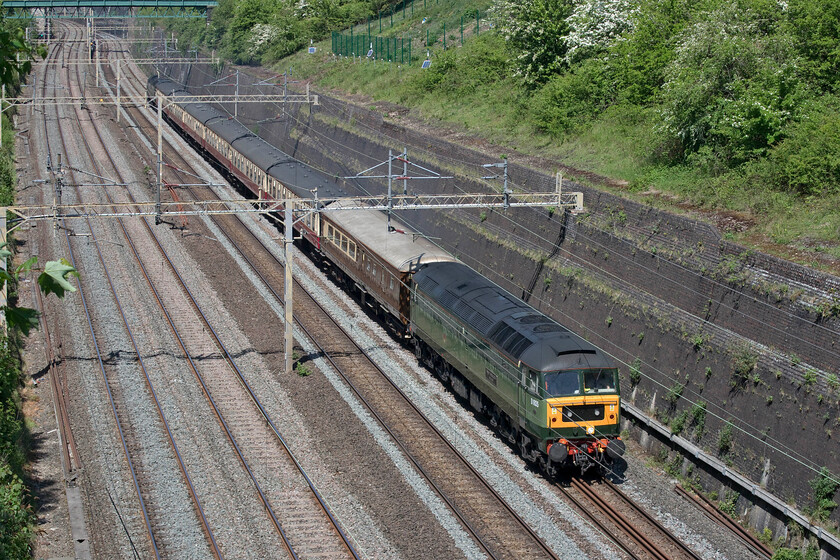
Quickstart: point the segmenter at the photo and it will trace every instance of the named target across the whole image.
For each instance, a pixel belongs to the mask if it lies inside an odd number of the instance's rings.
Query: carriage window
[[[393,275],[390,279],[390,284],[389,289],[393,290],[394,288],[394,280]]]

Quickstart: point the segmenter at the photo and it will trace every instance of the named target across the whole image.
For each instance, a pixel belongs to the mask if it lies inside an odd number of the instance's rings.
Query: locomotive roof
[[[605,368],[614,366],[605,353],[558,323],[460,262],[441,262],[427,265],[413,276],[418,288],[450,313],[482,335],[514,361],[520,361],[532,369],[539,371],[555,371],[567,369]]]
[[[364,240],[362,243],[368,247],[389,266],[403,272],[414,272],[423,264],[456,260],[449,253],[441,249],[424,237],[412,231],[402,223],[392,217],[391,224],[397,231],[387,231],[387,214],[378,210],[350,210],[325,213],[327,218],[357,241]],[[343,199],[330,204],[330,208],[359,206],[358,201]]]

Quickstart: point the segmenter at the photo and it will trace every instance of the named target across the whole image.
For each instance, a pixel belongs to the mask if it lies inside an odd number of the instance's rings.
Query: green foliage
[[[674,61],[666,68],[663,89],[663,130],[666,140],[675,142],[679,147],[677,155],[698,154],[696,161],[714,172],[765,155],[770,147],[782,138],[785,125],[794,117],[802,94],[797,69],[797,60],[794,38],[783,31],[780,23],[781,11],[764,0],[736,0],[722,3],[715,9],[697,13],[693,22],[678,35]]]
[[[819,195],[840,193],[840,98],[834,95],[827,95],[805,103],[801,111],[801,118],[789,126],[785,132],[785,138],[773,150],[765,164],[754,168],[763,180],[803,195]]]
[[[36,55],[45,56],[45,51],[43,47],[35,48],[25,42],[25,32],[23,28],[13,23],[2,21],[2,27],[0,27],[0,83],[5,84],[8,92],[19,84],[22,77],[29,73],[31,66],[31,61]]]
[[[664,81],[664,70],[674,58],[675,37],[687,24],[694,4],[693,0],[675,0],[668,2],[638,2],[636,11],[633,15],[633,32],[628,34],[611,48],[607,63],[614,74],[623,99],[631,103],[645,104],[650,102],[657,96]]]
[[[29,544],[35,534],[32,529],[33,515],[28,502],[28,492],[19,475],[12,471],[9,465],[0,460],[0,525],[3,529],[0,533],[0,558],[21,559],[30,558]]]
[[[705,425],[707,402],[699,401],[692,406],[691,413],[691,423],[694,427],[693,432],[693,437],[695,441],[699,441],[705,433]]]
[[[78,278],[79,274],[66,259],[63,258],[58,261],[48,261],[45,266],[44,271],[38,278],[38,283],[43,293],[46,295],[53,293],[59,298],[63,298],[66,291],[74,292],[77,290],[68,282],[68,277],[74,276]],[[29,259],[33,262],[29,265],[34,264],[34,259]]]
[[[756,367],[758,362],[758,354],[748,345],[743,345],[738,347],[734,350],[733,363],[733,375],[739,379],[747,379]]]
[[[773,541],[773,534],[771,530],[766,526],[758,537],[760,542],[766,545],[770,545]]]
[[[720,455],[726,455],[731,451],[733,439],[733,428],[731,423],[727,422],[723,429],[719,432],[718,443],[718,451]]]
[[[669,389],[667,393],[664,398],[668,402],[673,406],[674,406],[679,399],[680,399],[685,388],[684,384],[679,382],[675,382]]]
[[[311,375],[311,371],[307,365],[296,361],[294,369],[299,376],[304,377]]]
[[[686,410],[681,413],[675,417],[671,425],[671,430],[674,435],[679,435],[684,429],[690,413]]]
[[[534,87],[545,82],[564,68],[567,44],[564,38],[570,29],[567,19],[573,12],[576,3],[571,0],[500,0],[495,4],[494,21],[497,28],[514,53],[513,58],[514,74],[522,78],[527,87]]]
[[[630,366],[629,371],[629,375],[631,386],[635,387],[641,380],[642,375],[641,368],[641,359],[636,357]]]
[[[48,261],[43,272],[38,276],[37,281],[42,291],[46,295],[53,293],[62,299],[67,291],[73,292],[77,291],[68,280],[72,276],[79,277],[78,272],[71,266],[67,260],[62,258],[58,261]],[[38,326],[38,312],[33,309],[6,305],[3,309],[7,323],[10,327],[19,329],[26,337],[30,331]],[[0,270],[0,286],[4,283],[15,283],[30,272],[38,259],[33,257],[14,269],[12,273]],[[2,243],[0,247],[0,258],[9,259],[13,254],[6,248],[8,243]]]
[[[584,125],[597,115],[602,112],[614,101],[616,94],[608,70],[601,61],[590,59],[569,71],[552,77],[534,93],[532,112],[534,125],[541,131],[556,136]]]
[[[812,511],[813,516],[819,521],[824,521],[830,516],[833,510],[837,507],[837,503],[832,499],[840,486],[840,481],[824,466],[817,477],[808,482],[812,488],[814,496],[814,507]]]
[[[840,51],[837,47],[837,38],[840,34],[840,0],[793,0],[788,3],[787,14],[799,53],[804,60],[803,65],[805,75],[824,92],[834,90],[840,75]]]
[[[735,492],[731,491],[727,491],[726,498],[721,500],[718,505],[719,509],[723,512],[733,517],[737,516],[737,502],[739,498],[739,494]]]
[[[477,90],[485,90],[504,80],[508,72],[508,54],[504,43],[498,34],[486,34],[480,36],[461,49],[451,49],[438,53],[430,68],[415,75],[410,87],[421,95],[432,93],[454,96],[470,95]]]
[[[785,547],[781,547],[775,551],[772,557],[772,560],[805,560],[801,551]]]

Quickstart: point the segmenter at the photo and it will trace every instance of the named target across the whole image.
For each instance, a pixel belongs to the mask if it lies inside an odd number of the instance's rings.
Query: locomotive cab
[[[623,453],[623,444],[619,443],[620,415],[618,372],[617,368],[591,368],[541,372],[541,392],[545,398],[546,454],[549,460],[548,469],[559,467],[566,463],[572,463],[584,471],[593,466],[600,465],[603,469]]]

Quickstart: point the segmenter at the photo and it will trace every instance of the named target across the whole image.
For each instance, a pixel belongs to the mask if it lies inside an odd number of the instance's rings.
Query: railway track
[[[294,526],[291,537],[287,538],[279,521],[272,511],[265,492],[261,490],[260,483],[250,468],[235,439],[231,436],[230,441],[259,496],[261,507],[256,509],[268,512],[278,533],[283,537],[289,557],[327,558],[358,557],[339,527],[337,531],[341,538],[339,546],[330,546],[333,542],[326,538],[322,530],[313,527],[320,523],[311,519],[312,486],[305,472],[297,465],[297,478],[305,480],[309,487],[309,498],[305,497],[306,492],[300,489],[289,465],[278,461],[277,441],[283,441],[276,437],[277,430],[272,426],[274,434],[258,438],[258,445],[253,445],[254,434],[259,434],[260,427],[271,423],[256,400],[260,412],[255,414],[252,407],[250,417],[245,411],[249,409],[240,405],[250,396],[243,393],[239,382],[230,383],[229,366],[236,367],[228,353],[216,336],[215,341],[219,346],[211,348],[206,345],[208,337],[199,337],[188,327],[180,332],[168,311],[184,311],[159,298],[156,291],[155,296],[175,335],[179,338],[183,352],[193,366],[197,360],[191,358],[198,352],[202,353],[223,354],[229,358],[227,362],[223,359],[219,361],[225,364],[224,370],[213,377],[218,380],[225,380],[222,384],[216,383],[216,392],[223,391],[220,386],[236,387],[240,394],[232,396],[230,388],[222,399],[228,401],[227,408],[236,412],[232,424],[251,441],[248,446],[258,448],[256,460],[263,465],[262,482],[280,473],[285,475],[282,493],[275,491],[273,497],[285,510],[284,522]],[[146,503],[156,503],[147,490],[152,484],[149,478],[149,465],[143,465],[144,446],[137,438],[137,427],[130,424],[132,399],[137,400],[136,392],[122,387],[120,375],[111,370],[116,368],[101,353],[97,340],[107,339],[101,328],[102,323],[94,321],[83,289],[81,294],[89,326],[110,400],[117,427],[142,511],[151,550],[140,555],[159,557],[162,553],[158,543],[160,530],[166,523],[163,519],[169,519],[167,512],[146,507]],[[99,263],[110,285],[110,291],[126,332],[133,346],[133,354],[143,371],[147,390],[155,400],[157,410],[175,454],[178,458],[182,475],[189,487],[194,507],[198,513],[213,556],[219,558],[223,557],[201,507],[201,503],[194,489],[185,464],[182,460],[164,412],[157,398],[154,385],[143,362],[143,352],[139,348],[118,294],[119,289],[113,280],[101,248],[102,242],[97,236],[94,225],[88,222],[87,226],[90,233],[84,235],[96,247]],[[111,157],[92,119],[86,118],[76,107],[77,119],[80,123],[80,134],[83,139],[98,137],[103,149],[99,151],[108,155],[109,169],[104,171],[97,168],[96,175],[102,177],[106,174],[120,175],[119,166]],[[124,221],[118,221],[126,243],[130,246],[136,262],[142,270],[147,283],[154,292],[154,282],[143,263],[143,258],[132,240],[137,232],[129,232]],[[321,498],[315,494],[315,501],[320,502],[322,511],[334,529],[338,526]],[[197,367],[192,367],[211,403],[209,383],[203,383]],[[71,259],[77,261],[69,233],[65,227]],[[230,433],[219,409],[213,404],[215,412],[226,432]],[[88,161],[95,165],[97,158],[86,143]],[[157,247],[166,260],[172,265],[161,244],[157,242]],[[68,146],[65,141],[60,150],[53,150],[54,156],[57,151],[68,154]],[[170,544],[167,555],[180,555]],[[59,132],[63,141],[67,133],[65,125]],[[148,224],[144,221],[146,232],[155,239]],[[294,463],[294,458],[288,450],[283,451]],[[195,304],[195,308],[201,315],[201,309],[193,301],[186,306]],[[238,543],[229,543],[230,550],[234,550]],[[191,308],[185,315],[189,317],[193,315]],[[107,195],[108,202],[114,202],[113,197]],[[56,114],[56,122],[61,121],[62,117]],[[170,266],[171,270],[177,275],[174,266]],[[269,550],[278,550],[273,545]],[[171,283],[161,282],[167,287]],[[186,292],[186,286],[180,285]]]
[[[722,512],[710,501],[701,494],[690,493],[678,484],[674,489],[677,493],[696,505],[710,520],[727,528],[731,531],[747,546],[758,555],[769,560],[773,555],[773,551],[765,544],[759,540],[751,533],[745,529],[738,523],[727,515]]]
[[[148,549],[146,553],[157,558],[163,553],[157,536],[168,517],[158,508],[150,508],[147,504],[155,502],[149,489],[153,484],[146,467],[142,464],[146,444],[135,429],[130,428],[138,387],[135,380],[125,374],[125,370],[107,356],[99,343],[110,338],[102,329],[102,325],[95,320],[83,287],[80,292],[88,324],[126,461],[136,492],[146,532]],[[172,437],[171,431],[156,395],[134,335],[100,247],[97,242],[96,229],[88,220],[89,239],[93,240],[100,265],[110,287],[113,297],[113,304],[124,325],[125,333],[129,338],[144,375],[146,386],[155,402],[160,420],[165,428],[169,443],[175,450],[181,472],[190,487],[190,496],[203,521],[203,527],[212,544],[213,557],[222,558],[203,515],[200,503],[192,487],[189,476]],[[67,139],[68,126],[59,126],[60,149],[48,148],[52,158],[63,152],[69,158],[70,151]],[[64,230],[71,263],[77,268],[79,260],[69,230],[65,226]],[[64,86],[74,93],[75,82],[68,69]],[[81,146],[92,163],[96,158],[86,140]],[[78,107],[73,109],[77,122],[87,120]],[[78,28],[69,27],[67,32],[79,34]],[[62,117],[56,108],[56,120],[60,122]],[[72,53],[62,53],[66,57],[70,57]],[[85,139],[84,130],[80,136]]]
[[[281,537],[290,556],[294,558],[359,558],[358,554],[304,468],[296,458],[268,413],[247,382],[231,352],[213,327],[207,314],[191,291],[148,221],[142,219],[144,230],[167,265],[171,277],[154,281],[149,275],[141,257],[128,235],[126,237],[143,271],[152,292],[189,363],[192,371],[257,492],[261,503]],[[282,480],[280,485],[265,484],[272,479]],[[136,202],[129,194],[128,200],[119,202]],[[254,406],[242,406],[250,402]]]
[[[603,478],[596,483],[577,477],[571,477],[568,489],[558,485],[562,492],[586,515],[626,553],[632,558],[637,559],[671,560],[679,559],[702,560],[699,556],[663,525],[627,496],[613,483]]]

